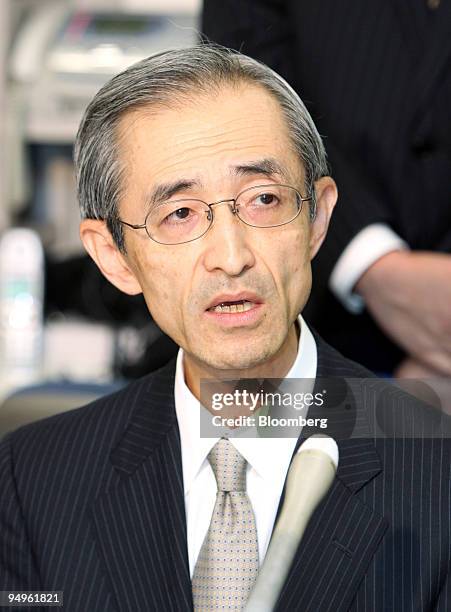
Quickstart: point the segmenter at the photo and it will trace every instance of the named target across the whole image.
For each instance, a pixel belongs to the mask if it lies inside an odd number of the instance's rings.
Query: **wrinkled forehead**
[[[167,105],[145,105],[127,112],[121,119],[118,129],[119,154],[129,173],[150,172],[156,180],[161,175],[170,175],[174,179],[178,173],[203,174],[210,175],[227,172],[229,167],[244,162],[250,162],[254,158],[275,159],[284,169],[288,178],[297,179],[302,172],[302,166],[289,133],[287,122],[277,99],[260,85],[240,83],[216,88],[203,93],[193,92],[191,99],[169,99]]]

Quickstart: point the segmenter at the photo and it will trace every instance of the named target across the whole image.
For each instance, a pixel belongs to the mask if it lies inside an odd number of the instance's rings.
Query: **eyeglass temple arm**
[[[312,202],[311,203],[310,210],[310,219],[313,221],[316,217],[317,204],[315,191],[313,186],[312,191],[311,190],[309,196],[305,198],[301,197],[301,202],[308,201]]]
[[[146,224],[131,224],[120,219],[118,221],[122,224],[127,226],[133,229],[146,229]]]

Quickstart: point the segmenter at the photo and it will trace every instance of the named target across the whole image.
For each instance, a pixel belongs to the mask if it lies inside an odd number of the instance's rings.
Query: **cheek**
[[[281,291],[285,296],[287,303],[287,308],[290,313],[298,313],[304,306],[310,292],[311,286],[311,268],[308,245],[308,232],[302,230],[294,231],[289,240],[283,241],[285,248],[281,249],[278,258],[278,269],[281,271],[280,278],[282,284]]]
[[[308,245],[308,233],[302,228],[294,232],[280,243],[285,245],[285,248],[279,249],[278,261],[280,270],[282,270],[282,278],[285,284],[296,286],[303,283],[305,279],[305,275],[310,273],[310,261]]]
[[[152,316],[160,327],[166,330],[169,321],[176,319],[183,310],[183,297],[186,286],[186,277],[177,263],[172,262],[168,265],[169,257],[147,258],[139,262],[138,269],[138,273],[140,282],[147,305]]]

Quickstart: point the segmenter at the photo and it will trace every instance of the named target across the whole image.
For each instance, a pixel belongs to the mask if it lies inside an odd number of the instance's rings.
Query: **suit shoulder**
[[[339,377],[378,379],[378,377],[372,372],[360,364],[344,356],[320,337],[316,331],[312,330],[316,341],[318,354],[318,362],[317,377]]]
[[[64,457],[72,450],[78,449],[78,452],[86,452],[90,449],[99,457],[108,454],[126,428],[134,411],[138,408],[142,399],[152,393],[156,381],[162,378],[170,380],[172,372],[172,362],[162,368],[128,384],[123,388],[111,394],[101,397],[86,405],[23,426],[8,435],[0,443],[0,447],[9,446],[18,460],[42,452],[46,454],[57,447]]]
[[[346,358],[315,334],[318,350],[318,378],[323,379],[327,387],[327,379],[330,383],[335,379],[341,379],[342,388],[350,389],[354,404],[357,400],[359,410],[366,415],[366,419],[371,424],[370,429],[380,439],[417,439],[424,440],[440,439],[448,448],[451,443],[451,419],[441,404],[441,400],[431,387],[424,381],[404,381],[379,377],[359,364]]]

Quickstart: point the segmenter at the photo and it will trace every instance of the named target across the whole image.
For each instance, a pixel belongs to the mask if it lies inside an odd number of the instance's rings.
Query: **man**
[[[333,175],[340,188],[340,198],[326,244],[315,261],[313,294],[306,314],[325,339],[349,357],[378,372],[393,372],[400,376],[447,376],[451,374],[451,135],[449,116],[451,101],[451,2],[436,0],[368,0],[364,2],[337,2],[333,0],[204,0],[203,32],[212,40],[263,61],[284,76],[307,103],[325,141]]]
[[[312,334],[300,315],[311,288],[310,262],[324,239],[337,194],[335,183],[328,175],[322,142],[301,100],[279,76],[254,60],[221,48],[203,46],[153,56],[118,75],[98,93],[86,111],[77,139],[75,159],[82,216],[81,238],[105,276],[128,295],[143,292],[151,314],[165,332],[181,347],[177,361],[112,395],[79,410],[23,428],[7,438],[1,446],[0,589],[33,590],[63,590],[66,610],[173,611],[242,608],[269,544],[291,458],[302,439],[212,439],[199,436],[200,380],[283,378],[362,377],[368,373],[344,359]],[[335,484],[311,521],[280,598],[277,610],[446,610],[450,603],[450,537],[449,444],[443,439],[370,440],[339,439],[340,464]],[[245,535],[229,539],[215,551],[211,544],[234,523],[223,504],[234,492],[240,500]],[[240,490],[221,487],[220,453],[241,461]],[[370,410],[359,401],[353,413],[365,430]],[[346,421],[350,406],[345,404],[339,418]]]

